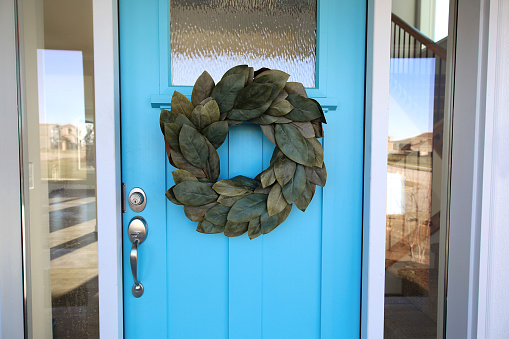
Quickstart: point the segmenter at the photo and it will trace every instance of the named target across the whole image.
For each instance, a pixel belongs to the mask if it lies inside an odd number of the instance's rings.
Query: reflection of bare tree
[[[425,253],[429,248],[430,230],[429,232],[431,205],[431,174],[427,171],[422,171],[419,165],[420,152],[416,152],[417,158],[417,170],[411,174],[407,172],[407,181],[409,176],[413,179],[407,187],[406,191],[407,199],[407,215],[409,218],[411,228],[407,238],[407,242],[410,248],[410,255],[413,260],[422,263],[426,262]]]
[[[415,217],[410,219],[412,227],[406,241],[410,247],[410,255],[413,260],[421,263],[425,263],[425,253],[429,246],[429,218],[423,220],[421,214],[427,213],[427,211],[423,211],[422,205],[429,205],[429,202],[423,201],[417,189],[412,189],[409,193],[409,203],[415,207]],[[417,253],[414,251],[417,250]]]

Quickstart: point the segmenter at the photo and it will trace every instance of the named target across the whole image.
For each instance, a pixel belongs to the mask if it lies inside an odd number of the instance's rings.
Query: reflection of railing
[[[427,37],[418,30],[404,21],[396,15],[392,13],[392,24],[391,31],[393,42],[391,54],[391,58],[419,58],[426,57],[426,58],[438,56],[442,60],[446,61],[446,50]]]
[[[436,58],[435,65],[434,107],[433,126],[433,152],[441,157],[443,144],[443,123],[445,103],[445,77],[446,69],[445,65],[446,55],[446,50],[415,28],[404,21],[396,15],[392,13],[391,36],[391,58]]]

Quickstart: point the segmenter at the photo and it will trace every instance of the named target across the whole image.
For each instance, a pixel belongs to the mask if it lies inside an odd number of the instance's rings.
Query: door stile
[[[122,114],[125,118],[121,120],[122,134],[122,150],[123,180],[126,184],[128,193],[133,187],[140,187],[146,192],[148,202],[144,211],[135,214],[130,208],[124,215],[124,233],[123,237],[124,269],[125,276],[130,278],[124,279],[124,312],[133,316],[125,318],[126,337],[167,337],[166,274],[160,269],[166,267],[166,257],[155,250],[159,248],[166,248],[166,199],[162,190],[166,183],[165,176],[165,149],[160,137],[153,137],[160,135],[159,116],[147,102],[136,100],[138,96],[137,91],[157,91],[159,74],[152,65],[158,65],[158,36],[152,32],[157,32],[157,23],[147,19],[157,15],[158,9],[157,3],[131,1],[127,0],[120,3],[120,53],[122,65],[121,86],[123,90],[121,100]],[[140,298],[134,298],[131,292],[133,284],[129,259],[131,243],[127,238],[127,229],[130,219],[138,214],[147,220],[149,232],[146,239],[140,246],[138,252],[138,276],[144,287],[144,295]],[[139,25],[130,25],[134,21]]]
[[[250,241],[246,234],[243,236],[229,239],[229,338],[262,338],[262,284],[260,284],[263,269],[262,256],[263,236]],[[229,151],[230,155],[227,178],[243,175],[252,178],[263,171],[263,141],[264,137],[259,127],[253,124],[230,127],[229,136]]]

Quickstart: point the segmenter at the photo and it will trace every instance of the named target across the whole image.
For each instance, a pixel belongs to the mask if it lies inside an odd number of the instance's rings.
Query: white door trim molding
[[[489,198],[482,192],[490,187],[490,183],[486,179],[484,166],[490,166],[489,148],[491,141],[491,132],[486,133],[486,123],[490,124],[490,116],[486,113],[487,101],[487,90],[490,86],[487,81],[489,56],[493,53],[488,47],[490,29],[490,0],[474,0],[467,3],[458,1],[457,8],[457,25],[455,73],[453,96],[452,157],[451,169],[449,231],[448,243],[449,247],[446,322],[446,338],[476,338],[478,331],[478,320],[481,312],[485,312],[480,291],[483,280],[480,274],[486,254],[481,251],[481,234],[487,231],[483,214],[483,208],[489,208]]]
[[[24,337],[22,255],[21,190],[19,142],[19,127],[17,79],[16,13],[14,0],[0,1],[0,95],[2,123],[0,125],[0,157],[2,164],[0,168],[0,185],[4,198],[2,204],[2,243],[0,247],[0,338],[20,338]]]
[[[118,54],[118,2],[114,0],[107,1],[93,0],[94,54],[95,104],[95,122],[96,144],[97,206],[99,273],[99,322],[101,338],[123,338],[123,318],[122,231],[120,133],[119,61]]]
[[[363,223],[362,287],[361,338],[383,338],[384,316],[385,256],[386,216],[387,154],[389,106],[390,45],[391,21],[391,0],[368,0],[367,30],[366,79],[365,119],[364,196]]]
[[[479,287],[477,317],[477,339],[505,337],[509,330],[508,316],[506,310],[509,297],[506,286],[509,278],[509,273],[504,269],[509,251],[507,245],[509,238],[509,232],[507,228],[507,219],[508,215],[507,204],[509,197],[508,189],[507,169],[509,164],[508,151],[507,127],[509,123],[507,112],[509,100],[508,88],[509,84],[509,53],[507,49],[507,43],[509,36],[509,2],[502,0],[494,0],[489,2],[489,20],[487,38],[486,98],[484,128],[484,148],[482,188],[482,201],[480,226],[479,273],[478,280]]]

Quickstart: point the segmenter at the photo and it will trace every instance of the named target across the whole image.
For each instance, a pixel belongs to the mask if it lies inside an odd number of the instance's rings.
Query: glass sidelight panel
[[[447,50],[449,1],[412,1],[394,0],[392,10],[391,54],[387,188],[385,284],[385,309],[384,338],[442,338],[443,320],[440,314],[443,303],[443,280],[439,258],[445,256],[444,231],[440,226],[441,219],[446,213],[441,211],[442,195],[442,186],[447,184],[447,174],[442,172],[442,164],[448,153],[443,147],[446,100],[446,61],[450,54]]]
[[[217,83],[226,70],[238,64],[248,64],[256,69],[264,67],[283,70],[291,75],[290,81],[302,82],[306,87],[315,87],[316,50],[317,34],[317,0],[264,0],[260,1],[244,0],[169,0],[170,8],[171,58],[171,82],[173,86],[185,85],[192,86],[203,70],[207,70]]]
[[[26,332],[28,338],[99,338],[97,226],[96,222],[95,138],[94,133],[94,79],[92,1],[18,0],[20,85],[21,99],[23,168],[25,172],[24,199],[25,203],[24,222],[26,317]]]

